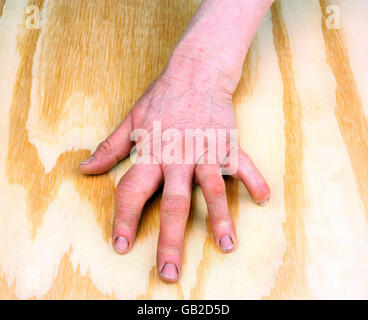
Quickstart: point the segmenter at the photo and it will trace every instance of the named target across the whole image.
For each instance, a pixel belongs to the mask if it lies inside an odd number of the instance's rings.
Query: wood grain
[[[271,9],[272,13],[273,29],[274,41],[284,88],[284,100],[283,104],[285,124],[284,132],[285,134],[285,164],[284,187],[286,222],[284,225],[284,230],[288,246],[285,254],[283,258],[283,262],[276,279],[276,285],[271,292],[270,297],[282,297],[289,298],[308,293],[305,277],[304,247],[305,239],[303,215],[304,203],[303,180],[303,133],[301,125],[302,119],[302,107],[296,87],[292,66],[292,55],[289,38],[281,10],[281,2],[275,2]]]
[[[77,166],[121,121],[151,81],[157,77],[200,2],[196,0],[73,0],[0,0],[0,193],[0,299],[192,299],[217,298],[286,299],[367,298],[368,278],[368,141],[368,97],[366,93],[368,62],[360,57],[367,49],[367,36],[362,34],[368,18],[366,3],[350,0],[277,0],[264,19],[248,53],[241,80],[233,97],[242,146],[252,157],[271,185],[273,201],[264,209],[253,204],[244,187],[232,179],[226,179],[229,208],[236,224],[239,240],[238,251],[224,256],[216,248],[207,218],[206,206],[200,188],[193,188],[191,212],[185,237],[184,262],[180,281],[172,285],[165,284],[157,276],[155,256],[159,222],[160,191],[145,205],[134,249],[127,255],[117,256],[110,245],[114,210],[114,190],[120,178],[130,166],[130,160],[124,161],[109,173],[101,176],[85,177],[78,172]],[[29,29],[26,24],[30,4],[39,7],[42,19],[40,29]],[[331,4],[340,10],[340,26],[336,29],[327,27]]]
[[[3,12],[3,10],[5,3],[6,0],[1,0],[0,3],[0,18],[2,16]]]
[[[325,39],[328,62],[334,74],[337,83],[336,98],[337,106],[336,113],[336,117],[350,157],[360,195],[365,207],[367,217],[368,219],[368,122],[364,111],[362,98],[359,93],[355,79],[350,65],[350,61],[342,32],[337,29],[328,29],[325,24],[322,24],[323,35]],[[333,1],[326,1],[320,0],[321,9],[326,18],[326,7],[337,3]]]

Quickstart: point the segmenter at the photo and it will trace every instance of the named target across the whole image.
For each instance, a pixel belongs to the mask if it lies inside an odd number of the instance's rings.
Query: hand
[[[113,234],[113,245],[116,251],[123,254],[131,249],[135,239],[140,215],[145,203],[164,182],[164,186],[160,214],[160,231],[157,255],[157,267],[162,279],[169,282],[176,281],[179,277],[182,259],[184,233],[189,212],[193,179],[201,186],[207,205],[211,224],[216,242],[223,252],[230,252],[235,249],[237,242],[235,230],[227,205],[225,185],[220,172],[220,167],[233,169],[232,175],[242,181],[255,201],[260,204],[265,204],[270,196],[270,190],[267,184],[248,156],[234,144],[234,137],[230,135],[236,127],[232,103],[232,95],[241,76],[241,70],[247,51],[259,23],[274,0],[233,0],[230,5],[228,0],[203,0],[199,8],[175,49],[167,66],[158,79],[152,83],[119,127],[100,145],[90,159],[81,163],[80,170],[86,174],[100,174],[109,170],[129,154],[132,147],[131,134],[142,160],[148,160],[134,164],[122,178],[116,190],[116,210]],[[195,140],[195,149],[185,144],[188,129],[211,133],[203,144],[203,148],[196,149],[198,139]],[[223,131],[229,133],[223,144],[218,143]],[[155,129],[157,122],[161,127],[158,135]]]
[[[208,140],[202,152],[194,152],[193,161],[188,163],[183,156],[189,150],[184,150],[181,138],[174,141],[174,146],[183,151],[181,156],[182,163],[165,161],[165,151],[172,141],[161,140],[161,148],[155,153],[151,147],[149,153],[150,159],[148,164],[134,164],[122,178],[116,189],[116,209],[113,233],[113,245],[116,251],[122,254],[128,252],[133,246],[142,209],[146,202],[164,182],[164,186],[160,214],[160,230],[157,254],[157,266],[162,279],[169,282],[177,281],[180,273],[185,229],[190,207],[192,185],[194,180],[201,186],[207,204],[210,221],[216,242],[221,250],[226,253],[235,250],[237,239],[232,219],[228,211],[225,186],[220,169],[224,159],[216,155],[216,162],[211,164],[206,161],[199,165],[200,160],[207,159],[212,145]],[[145,133],[139,143],[141,151],[154,140],[153,122],[161,124],[161,133],[173,128],[184,138],[187,129],[213,129],[216,134],[221,130],[235,129],[236,125],[231,96],[235,84],[222,73],[206,63],[193,59],[182,57],[172,57],[167,67],[158,79],[151,84],[120,126],[103,142],[99,146],[90,159],[81,163],[80,170],[85,174],[100,174],[108,171],[121,160],[128,156],[133,145],[130,139],[132,131],[143,128]],[[239,150],[237,170],[232,175],[242,181],[255,201],[260,204],[266,203],[270,196],[270,189],[262,176],[250,159],[243,151]],[[229,152],[229,140],[226,145]]]

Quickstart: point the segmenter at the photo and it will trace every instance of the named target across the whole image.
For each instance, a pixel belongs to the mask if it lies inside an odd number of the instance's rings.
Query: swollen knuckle
[[[214,214],[213,216],[212,214],[211,220],[213,227],[222,228],[220,229],[228,228],[232,226],[232,221],[230,216],[224,216],[219,214],[219,215]]]
[[[210,174],[212,175],[208,175],[204,183],[205,188],[212,194],[217,197],[220,196],[224,195],[226,191],[225,186],[225,184],[222,177],[218,175]]]
[[[121,198],[116,198],[116,211],[119,212],[134,212],[138,210],[138,207],[136,201],[132,201],[129,197],[119,197]]]
[[[181,246],[175,247],[177,246],[170,246],[161,245],[158,249],[158,253],[157,253],[159,257],[164,256],[170,255],[171,256],[181,256],[182,252],[182,250]]]
[[[141,185],[135,181],[127,181],[123,180],[118,186],[116,190],[116,197],[126,198],[132,200],[132,197],[134,197],[133,199],[140,195],[142,191]]]
[[[116,215],[114,225],[115,223],[115,228],[124,227],[133,227],[131,226],[135,225],[136,219],[136,215],[137,215],[136,211],[132,211],[130,207],[129,210],[127,210],[121,209],[120,213]]]
[[[116,209],[115,207],[116,213],[116,219],[121,220],[128,221],[132,219],[130,218],[134,218],[140,208],[138,206],[136,202],[132,201],[127,197],[119,197],[121,198],[116,198]]]
[[[106,154],[110,154],[113,153],[113,149],[111,143],[110,144],[109,139],[106,139],[106,140],[100,143],[98,147],[98,150]]]
[[[179,195],[170,195],[172,196],[167,196],[163,198],[162,205],[162,213],[164,214],[175,215],[179,214],[180,215],[186,213],[189,209],[189,201],[185,196]]]

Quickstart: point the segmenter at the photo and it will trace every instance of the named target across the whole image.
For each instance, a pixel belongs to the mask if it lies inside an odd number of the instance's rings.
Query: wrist
[[[189,45],[191,46],[177,46],[170,58],[163,72],[162,76],[166,78],[173,79],[187,83],[198,88],[209,89],[217,89],[232,94],[236,88],[237,84],[239,80],[225,68],[224,64],[218,59],[205,54],[201,49],[201,46]]]
[[[217,87],[232,94],[236,88],[241,76],[242,67],[249,46],[259,24],[273,0],[234,0],[230,6],[228,0],[203,0],[197,12],[176,46],[163,74],[170,78],[204,87]]]
[[[203,0],[200,6],[180,40],[176,46],[167,66],[165,73],[173,77],[181,77],[192,82],[194,81],[202,85],[220,86],[231,93],[233,93],[241,76],[242,66],[244,62],[246,54],[258,26],[273,0]]]

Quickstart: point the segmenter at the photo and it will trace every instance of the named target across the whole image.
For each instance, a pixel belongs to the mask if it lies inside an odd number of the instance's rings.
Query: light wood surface
[[[234,97],[241,143],[267,178],[272,189],[272,201],[268,207],[259,207],[253,203],[242,185],[227,178],[227,191],[230,210],[236,222],[239,241],[238,251],[225,256],[216,249],[206,216],[206,206],[199,188],[194,188],[192,209],[186,235],[183,271],[179,283],[170,285],[159,281],[155,267],[155,257],[158,234],[160,194],[151,200],[145,208],[134,250],[122,257],[113,251],[110,241],[114,211],[114,187],[130,164],[127,160],[104,176],[86,177],[78,172],[77,166],[119,123],[150,82],[159,74],[181,34],[199,4],[200,0],[0,0],[0,298],[42,299],[103,298],[133,299],[170,298],[278,299],[363,298],[368,298],[368,59],[368,0],[278,0],[265,18],[253,42],[244,67],[242,79]],[[31,29],[35,21],[30,21],[29,5],[37,5],[42,16],[41,28]],[[332,9],[339,26],[331,22]]]

